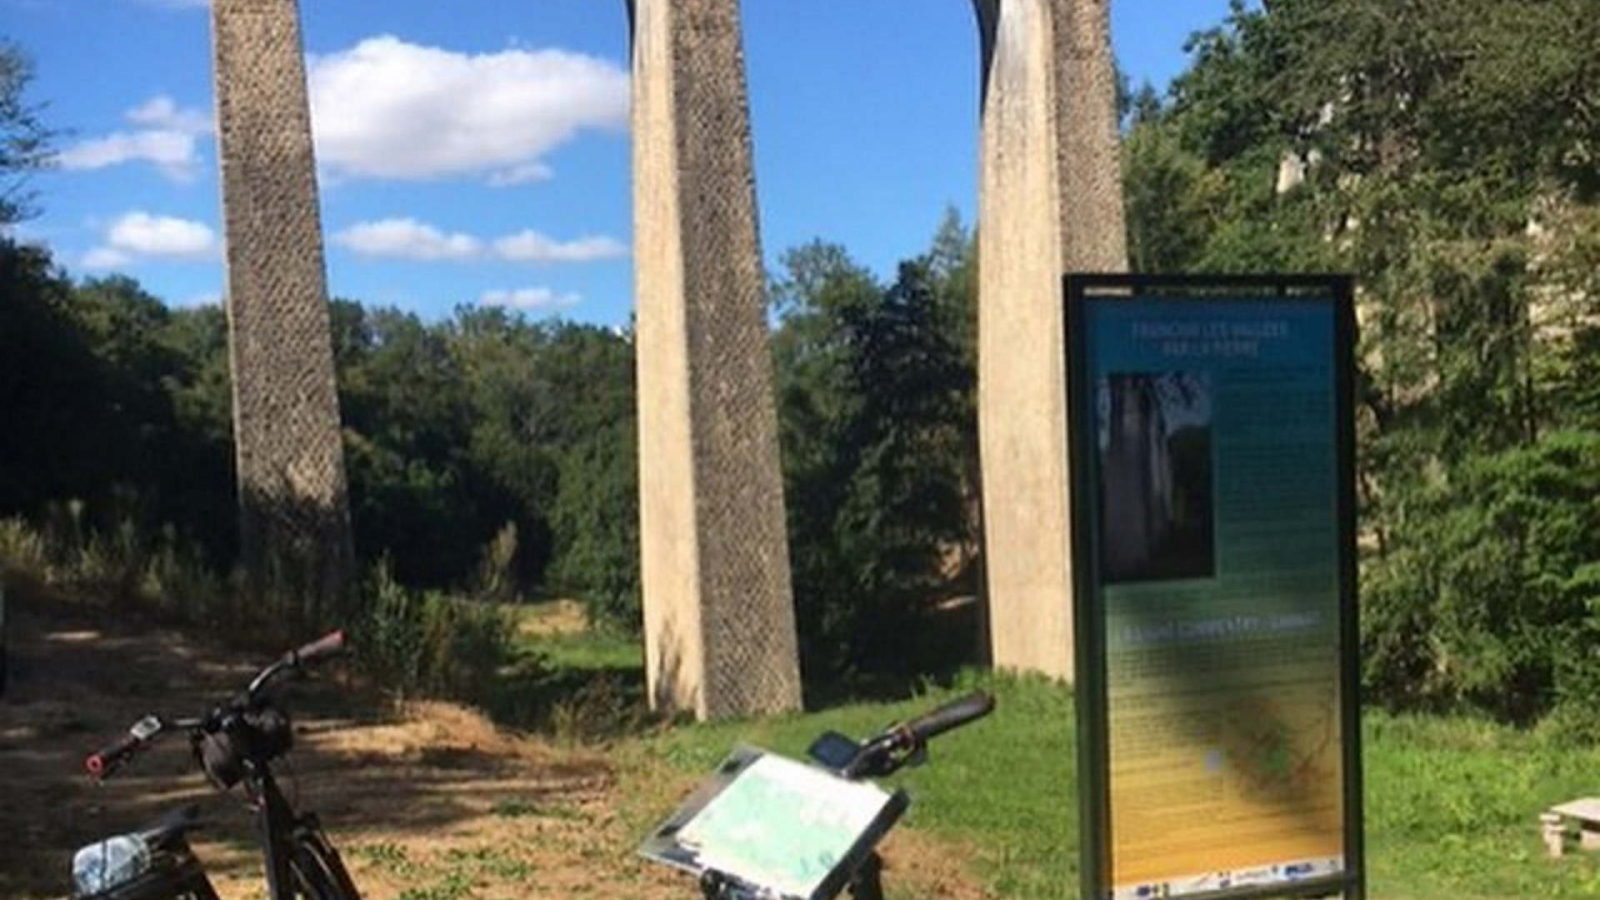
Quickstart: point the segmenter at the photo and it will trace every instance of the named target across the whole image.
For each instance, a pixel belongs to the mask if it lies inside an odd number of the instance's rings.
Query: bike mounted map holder
[[[848,887],[856,900],[881,900],[880,862],[875,847],[909,807],[909,797],[903,790],[887,791],[870,782],[850,780],[835,773],[837,755],[828,753],[823,737],[809,751],[823,766],[811,765],[751,746],[739,745],[689,797],[639,846],[640,855],[696,875],[706,900],[831,900]]]

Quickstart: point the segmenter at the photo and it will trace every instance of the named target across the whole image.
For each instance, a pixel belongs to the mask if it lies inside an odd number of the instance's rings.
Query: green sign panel
[[[1072,276],[1067,281],[1074,524],[1084,896],[1101,900],[1362,894],[1363,879],[1357,706],[1351,403],[1352,331],[1348,282],[1340,278],[1236,278]]]

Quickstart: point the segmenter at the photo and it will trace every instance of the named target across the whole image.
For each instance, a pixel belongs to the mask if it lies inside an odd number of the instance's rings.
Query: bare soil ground
[[[640,761],[645,755],[625,752],[611,760],[596,748],[566,748],[500,731],[474,711],[443,703],[396,705],[333,674],[288,690],[285,704],[296,718],[296,749],[280,773],[292,800],[317,811],[368,900],[502,900],[588,895],[633,898],[689,898],[697,894],[687,877],[638,861],[632,853],[643,831],[693,785],[695,778]],[[208,824],[193,843],[224,900],[257,900],[264,895],[250,814],[237,795],[218,795],[195,769],[181,735],[156,747],[102,785],[83,776],[82,759],[147,712],[192,715],[241,686],[269,658],[230,649],[217,640],[147,624],[111,621],[83,610],[23,608],[11,610],[11,683],[0,703],[0,898],[62,897],[70,893],[70,859],[75,847],[136,827],[174,806],[198,801]],[[987,896],[966,873],[962,852],[926,836],[908,832],[894,835],[885,850],[895,895],[973,900]]]

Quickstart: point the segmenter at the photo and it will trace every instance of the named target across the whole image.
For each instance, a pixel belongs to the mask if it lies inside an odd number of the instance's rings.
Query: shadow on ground
[[[632,737],[661,728],[664,719],[648,711],[641,636],[589,632],[581,614],[568,600],[525,611],[515,655],[499,672],[493,684],[484,687],[476,701],[497,722],[507,727],[536,732],[559,741],[596,742]],[[805,709],[811,713],[851,703],[897,701],[914,697],[931,687],[949,687],[965,669],[986,664],[978,597],[968,595],[929,605],[881,630],[896,637],[867,655],[871,665],[855,665],[847,671],[802,671]]]
[[[170,630],[127,622],[111,623],[107,614],[13,604],[10,641],[11,678],[0,711],[0,897],[65,896],[70,890],[70,860],[75,847],[137,827],[174,805],[200,802],[208,825],[194,843],[224,897],[259,897],[260,886],[252,820],[238,794],[218,795],[197,772],[181,734],[157,746],[99,786],[83,775],[82,759],[146,713],[190,716],[237,689],[266,661]],[[489,857],[535,866],[536,846],[558,846],[565,831],[584,831],[590,844],[613,838],[595,834],[595,823],[607,820],[611,772],[598,754],[561,749],[504,734],[471,711],[443,704],[414,704],[399,710],[372,692],[359,691],[336,673],[288,688],[283,697],[296,722],[296,749],[279,772],[290,798],[316,810],[361,877],[407,885],[407,874],[426,879],[433,854],[446,875]],[[408,865],[392,873],[394,856],[415,842]],[[606,872],[572,875],[572,879],[606,880]]]
[[[293,803],[318,812],[367,900],[522,900],[590,895],[662,900],[695,895],[692,880],[634,855],[640,836],[700,781],[700,773],[683,771],[626,741],[609,747],[611,758],[582,740],[636,734],[654,725],[643,712],[643,671],[613,657],[556,668],[535,651],[505,667],[487,692],[503,716],[522,725],[534,720],[565,742],[507,732],[473,710],[445,703],[394,704],[377,691],[362,690],[333,668],[314,681],[292,685],[283,696],[296,721],[296,749],[277,771]],[[251,818],[237,794],[217,795],[196,770],[181,735],[155,747],[101,786],[83,775],[82,759],[145,714],[193,715],[237,689],[271,657],[229,649],[228,644],[106,611],[36,600],[10,609],[10,681],[0,711],[0,899],[68,896],[71,890],[70,859],[76,847],[134,828],[176,805],[199,802],[207,825],[193,843],[223,900],[259,900],[264,891]],[[888,853],[892,870],[920,896],[976,899],[988,896],[972,882],[951,846],[908,831],[891,837]]]

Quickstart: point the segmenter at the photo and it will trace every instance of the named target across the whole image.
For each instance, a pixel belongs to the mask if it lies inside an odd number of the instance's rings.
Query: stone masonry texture
[[[212,0],[215,91],[225,244],[226,291],[242,553],[254,590],[273,592],[310,623],[329,615],[343,592],[351,560],[351,542],[338,404],[330,338],[324,262],[305,73],[296,0]]]
[[[692,710],[702,719],[794,710],[801,702],[797,644],[760,262],[738,0],[631,0],[634,208],[643,595],[649,696],[656,708]]]
[[[985,530],[985,557],[992,664],[1071,680],[1074,674],[1071,548],[1062,275],[1069,271],[1120,272],[1127,268],[1106,0],[976,0],[983,64],[979,218],[979,422]]]

